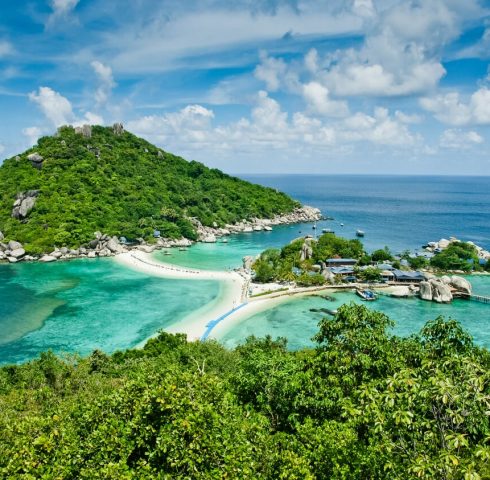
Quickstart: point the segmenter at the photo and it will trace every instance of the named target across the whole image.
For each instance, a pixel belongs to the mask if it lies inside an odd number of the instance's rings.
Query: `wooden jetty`
[[[470,294],[461,294],[461,298],[486,304],[490,304],[490,297],[486,296]]]

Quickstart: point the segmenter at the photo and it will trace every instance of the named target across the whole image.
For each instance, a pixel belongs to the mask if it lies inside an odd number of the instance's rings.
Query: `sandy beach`
[[[204,280],[212,280],[219,281],[221,285],[219,295],[211,302],[180,320],[166,330],[171,333],[186,333],[190,341],[205,338],[220,338],[231,328],[245,319],[257,313],[268,309],[288,300],[293,296],[300,296],[330,292],[341,289],[337,287],[320,287],[279,289],[265,295],[248,298],[249,278],[236,272],[198,270],[157,261],[149,254],[138,251],[133,251],[116,256],[116,261],[128,267],[150,275],[165,278]],[[263,286],[263,290],[267,291],[274,287],[281,287],[280,285],[271,284]]]
[[[133,251],[116,256],[115,261],[143,273],[164,278],[200,280],[212,280],[221,282],[220,293],[213,301],[182,319],[174,324],[167,330],[172,333],[186,333],[190,341],[200,339],[206,330],[208,323],[231,311],[246,301],[248,280],[237,272],[211,271],[188,268],[157,261],[149,254],[138,251]],[[183,301],[192,301],[192,299],[183,299]]]

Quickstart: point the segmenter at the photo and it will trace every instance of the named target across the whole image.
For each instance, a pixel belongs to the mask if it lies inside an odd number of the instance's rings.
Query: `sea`
[[[221,284],[213,281],[173,280],[150,277],[122,266],[110,259],[82,259],[51,264],[30,264],[0,265],[0,364],[25,362],[37,357],[43,351],[50,349],[57,353],[87,355],[97,348],[108,353],[134,346],[215,299],[220,294]],[[329,220],[319,221],[315,230],[312,223],[278,226],[271,232],[257,232],[230,236],[227,243],[197,244],[186,251],[172,250],[170,255],[155,253],[155,258],[181,265],[213,270],[234,268],[240,265],[244,255],[256,255],[266,248],[279,247],[300,236],[318,234],[326,227],[347,238],[355,238],[356,229],[365,231],[363,242],[368,251],[387,246],[395,253],[420,249],[428,242],[454,236],[490,249],[490,177],[306,175],[241,175],[244,179],[286,192],[304,204],[318,207]],[[249,335],[286,337],[290,348],[295,349],[313,345],[312,339],[322,315],[309,310],[321,308],[336,308],[344,303],[362,301],[350,292],[334,294],[332,302],[316,296],[291,299],[226,329],[218,340],[230,348],[240,343]],[[394,334],[409,335],[417,333],[426,321],[440,315],[457,319],[472,335],[476,343],[490,348],[490,305],[460,300],[448,305],[440,305],[415,299],[405,300],[383,297],[367,306],[384,312],[395,321]],[[471,276],[475,293],[490,296],[490,276]]]

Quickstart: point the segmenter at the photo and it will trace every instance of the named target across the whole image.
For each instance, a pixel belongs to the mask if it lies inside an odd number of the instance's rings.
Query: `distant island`
[[[0,256],[12,262],[55,251],[66,257],[88,255],[80,247],[90,249],[90,241],[97,253],[105,248],[110,255],[116,248],[106,248],[112,237],[116,243],[155,242],[160,238],[213,241],[213,235],[238,230],[257,229],[256,219],[275,219],[276,223],[317,219],[320,211],[302,209],[300,204],[285,194],[274,189],[252,184],[194,161],[188,161],[171,154],[124,130],[120,123],[110,127],[94,126],[72,127],[60,127],[55,135],[41,138],[34,147],[5,161],[0,168]]]

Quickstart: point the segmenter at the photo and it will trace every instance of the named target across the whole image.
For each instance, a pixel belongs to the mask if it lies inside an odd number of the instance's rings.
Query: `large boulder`
[[[448,285],[446,285],[442,282],[440,280],[432,279],[430,283],[432,287],[432,300],[438,303],[447,303],[451,302],[453,298],[452,294],[451,289]]]
[[[42,168],[42,164],[44,160],[44,159],[41,155],[36,152],[33,153],[28,155],[27,158],[31,163],[33,167],[40,169]]]
[[[17,194],[16,199],[13,205],[13,208],[11,216],[14,218],[21,220],[27,217],[28,213],[32,210],[36,202],[37,198],[40,192],[36,190],[31,190],[26,192],[21,192]]]
[[[11,240],[7,245],[8,250],[14,250],[23,248],[22,244],[16,241]]]
[[[302,261],[307,260],[311,258],[313,254],[313,250],[310,242],[305,241],[302,246],[300,256],[300,260]]]
[[[400,298],[404,298],[412,296],[413,294],[412,290],[407,286],[397,286],[392,288],[390,295],[391,297]]]
[[[40,262],[47,263],[54,262],[58,259],[57,258],[51,255],[44,255],[39,260]]]
[[[216,243],[217,241],[216,236],[213,234],[207,234],[202,240],[203,243]]]
[[[472,291],[472,287],[470,282],[464,278],[459,276],[452,276],[450,280],[450,285],[454,288],[459,292],[461,292],[465,294],[471,295]]]
[[[428,281],[421,281],[419,285],[420,288],[419,293],[420,298],[424,300],[431,301],[432,301],[432,287],[430,282]]]
[[[92,129],[91,125],[85,124],[85,125],[78,127],[74,128],[76,133],[81,135],[86,138],[91,138],[92,134]]]
[[[122,249],[122,248],[117,239],[117,238],[112,237],[114,238],[109,239],[105,247],[113,253],[120,253]]]
[[[438,248],[443,249],[447,248],[449,246],[450,242],[449,240],[443,238],[439,240],[438,244]]]
[[[24,249],[22,248],[18,248],[14,250],[13,249],[10,253],[10,256],[15,258],[18,259],[22,258],[25,254],[26,253]]]
[[[441,277],[440,276],[440,281],[445,284],[448,285],[452,284],[451,283],[451,278],[449,276],[445,275]]]

